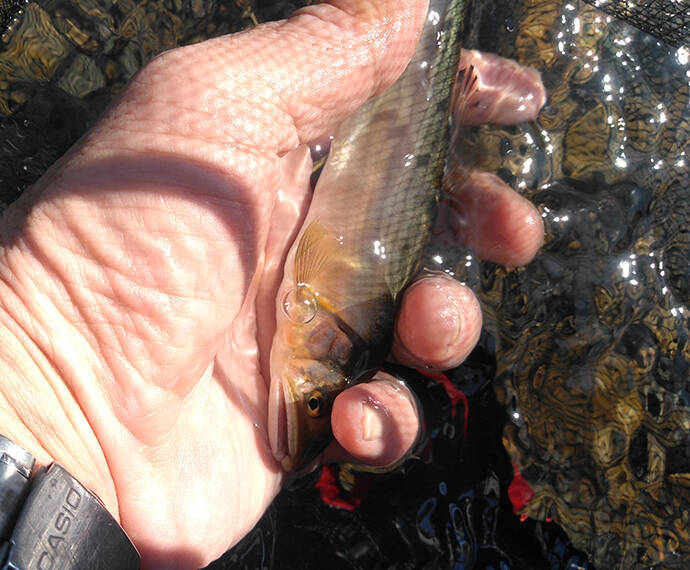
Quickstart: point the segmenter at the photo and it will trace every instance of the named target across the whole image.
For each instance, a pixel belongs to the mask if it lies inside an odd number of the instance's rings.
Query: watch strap
[[[0,570],[59,569],[97,569],[127,570],[139,567],[140,559],[137,551],[124,531],[96,497],[57,463],[41,469],[31,478],[33,457],[8,439],[0,435],[0,524],[4,523],[0,553]],[[8,441],[17,448],[2,452]]]

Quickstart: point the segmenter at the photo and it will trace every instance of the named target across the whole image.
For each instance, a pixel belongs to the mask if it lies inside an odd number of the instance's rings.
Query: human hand
[[[0,431],[35,455],[42,465],[56,460],[102,499],[136,544],[145,566],[198,567],[212,560],[251,529],[280,488],[283,474],[271,455],[266,429],[268,379],[265,373],[282,260],[309,202],[310,159],[304,143],[315,139],[399,75],[411,55],[425,12],[424,2],[343,2],[307,8],[291,19],[162,54],[143,69],[95,127],[3,216],[0,264],[0,335],[5,376],[0,391]],[[481,321],[478,306],[470,292],[447,278],[426,278],[408,290],[398,321],[395,355],[404,363],[448,368],[463,359],[476,341]],[[385,448],[387,432],[416,433],[416,414],[404,391],[383,380],[346,391],[333,411],[334,430],[346,452],[373,463],[388,463],[407,450]],[[501,251],[519,251],[518,260],[532,256],[542,236],[536,211],[513,193],[498,193],[507,213],[495,222],[504,230]],[[391,414],[362,422],[362,402],[375,396]],[[510,228],[526,228],[537,236],[529,247],[517,246]],[[495,237],[476,235],[482,243]]]

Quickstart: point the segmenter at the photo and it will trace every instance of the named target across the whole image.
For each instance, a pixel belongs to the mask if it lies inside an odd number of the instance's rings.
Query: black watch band
[[[34,471],[34,457],[25,450],[0,434],[0,570],[53,570],[100,569],[127,570],[139,568],[140,560],[138,553],[126,534],[94,494],[89,491],[57,463]]]

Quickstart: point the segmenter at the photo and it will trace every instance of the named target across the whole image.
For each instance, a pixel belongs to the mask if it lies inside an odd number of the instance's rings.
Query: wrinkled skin
[[[27,193],[3,214],[0,256],[0,355],[4,376],[0,391],[0,431],[36,455],[39,464],[57,461],[96,493],[129,534],[141,553],[144,567],[198,567],[212,560],[248,532],[279,491],[284,475],[271,454],[266,431],[268,379],[264,371],[273,329],[274,299],[284,255],[308,205],[311,162],[304,143],[326,134],[345,115],[396,79],[411,55],[426,8],[423,2],[339,2],[307,8],[291,19],[162,54],[143,69],[95,127]],[[481,321],[476,300],[461,285],[443,277],[431,277],[413,287],[400,310],[395,352],[405,364],[449,367],[462,360],[476,340]],[[352,455],[373,463],[388,463],[405,454],[416,431],[417,416],[406,389],[384,379],[343,393],[333,409],[334,430],[341,444],[328,451],[332,459]],[[472,236],[477,241],[506,242],[500,251],[519,252],[500,261],[510,264],[530,258],[540,244],[542,229],[535,209],[502,186],[496,203],[506,205],[492,227],[516,227],[533,238],[514,245],[509,231]],[[397,448],[385,446],[388,434],[411,433]],[[435,340],[419,344],[411,330]],[[360,425],[362,430],[338,431],[345,425]],[[473,215],[471,199],[466,200],[465,214]]]

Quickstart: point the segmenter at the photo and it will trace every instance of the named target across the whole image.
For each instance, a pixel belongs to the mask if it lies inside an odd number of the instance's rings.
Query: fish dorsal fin
[[[452,96],[451,109],[455,109],[455,118],[459,125],[466,126],[468,121],[468,116],[472,113],[473,109],[478,103],[477,97],[479,82],[478,74],[474,65],[470,65],[458,71],[454,90]]]
[[[314,278],[324,271],[325,267],[334,260],[341,245],[338,238],[321,225],[318,221],[314,220],[310,223],[301,236],[295,255],[295,286],[302,284],[313,284]]]

